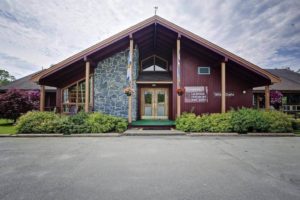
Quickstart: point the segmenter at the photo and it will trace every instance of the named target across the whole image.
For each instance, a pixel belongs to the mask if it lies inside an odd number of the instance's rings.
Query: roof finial
[[[156,15],[158,8],[158,6],[154,6],[154,14]]]

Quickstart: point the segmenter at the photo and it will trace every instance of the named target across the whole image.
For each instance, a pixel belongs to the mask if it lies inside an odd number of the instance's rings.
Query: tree
[[[7,93],[1,94],[0,95],[0,118],[12,119],[15,123],[17,119],[21,114],[22,114],[32,110],[37,110],[39,105],[39,92],[37,91],[23,91],[15,89],[11,89],[6,92]]]
[[[9,74],[9,72],[5,70],[1,69],[0,70],[0,86],[2,86],[7,84],[15,80],[15,77]]]

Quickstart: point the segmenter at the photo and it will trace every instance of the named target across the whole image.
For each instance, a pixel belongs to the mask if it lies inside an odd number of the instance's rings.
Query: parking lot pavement
[[[173,200],[178,199],[206,199],[210,200],[223,199],[251,199],[255,200],[266,199],[286,199],[291,200],[300,198],[300,138],[288,137],[281,138],[261,137],[198,137],[176,136],[160,136],[144,137],[97,138],[0,138],[0,199],[19,199],[38,200],[69,199],[75,200],[102,199],[116,200],[151,199]]]

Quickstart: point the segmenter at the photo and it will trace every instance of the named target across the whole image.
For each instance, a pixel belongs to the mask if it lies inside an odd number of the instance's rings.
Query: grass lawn
[[[14,125],[13,127],[13,121],[5,119],[0,119],[0,134],[14,134],[16,133],[16,129]]]

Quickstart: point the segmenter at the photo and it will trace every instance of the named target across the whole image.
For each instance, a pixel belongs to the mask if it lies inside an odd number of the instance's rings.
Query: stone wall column
[[[115,54],[98,62],[95,68],[94,75],[93,73],[94,89],[91,86],[94,98],[94,110],[104,113],[128,119],[128,108],[129,104],[128,102],[129,98],[123,93],[124,87],[129,87],[129,83],[126,74],[127,74],[128,64],[129,49],[126,49]],[[134,50],[133,62],[132,69],[133,73],[132,80],[133,89],[137,91],[136,79],[137,69],[139,65],[139,59],[137,47]],[[136,120],[137,100],[137,92],[135,92],[132,96],[132,121]],[[129,44],[129,38],[128,41]]]

